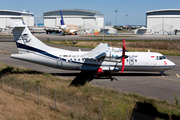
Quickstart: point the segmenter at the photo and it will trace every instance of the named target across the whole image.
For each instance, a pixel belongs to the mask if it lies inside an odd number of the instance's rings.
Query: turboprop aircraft
[[[90,51],[72,51],[61,49],[50,47],[43,43],[31,34],[31,33],[25,24],[19,23],[13,23],[15,24],[11,25],[13,27],[13,31],[14,39],[16,43],[19,53],[20,54],[11,54],[11,58],[19,59],[22,60],[51,67],[61,69],[73,70],[90,71],[96,71],[95,75],[98,77],[99,74],[103,74],[105,72],[116,72],[121,71],[122,74],[124,70],[125,71],[151,71],[163,73],[167,70],[171,69],[176,66],[175,65],[174,63],[164,57],[162,54],[153,52],[126,52],[125,49],[126,49],[125,44],[125,40],[123,40],[123,49],[110,47],[108,46],[110,45],[102,43]]]

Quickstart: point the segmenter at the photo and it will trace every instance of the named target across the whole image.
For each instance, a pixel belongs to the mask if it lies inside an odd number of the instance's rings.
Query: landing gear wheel
[[[161,75],[162,77],[164,75],[164,71],[159,71],[159,72]]]

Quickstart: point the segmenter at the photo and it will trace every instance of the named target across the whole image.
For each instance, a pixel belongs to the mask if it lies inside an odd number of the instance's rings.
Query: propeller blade
[[[125,65],[125,56],[126,58],[125,53],[126,46],[125,43],[125,39],[123,39],[123,43],[122,48],[123,46],[122,59],[122,68],[121,73],[123,73]]]
[[[123,56],[122,61],[122,68],[121,73],[123,73],[124,69],[124,65],[125,59]]]

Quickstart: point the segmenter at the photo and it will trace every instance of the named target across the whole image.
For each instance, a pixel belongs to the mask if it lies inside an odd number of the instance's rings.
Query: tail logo
[[[23,40],[27,43],[31,41],[31,39],[30,39],[28,34],[24,34],[21,36]]]
[[[131,57],[129,59],[129,64],[132,65],[134,64],[134,59],[135,58]]]
[[[28,34],[24,34],[19,36],[14,35],[15,40],[16,42],[22,40],[27,43],[31,41],[31,39],[30,39]]]

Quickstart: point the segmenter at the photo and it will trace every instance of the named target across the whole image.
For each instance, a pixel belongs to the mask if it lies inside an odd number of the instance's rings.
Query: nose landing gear
[[[165,71],[160,71],[158,72],[162,75],[161,76],[165,75],[164,72]]]

